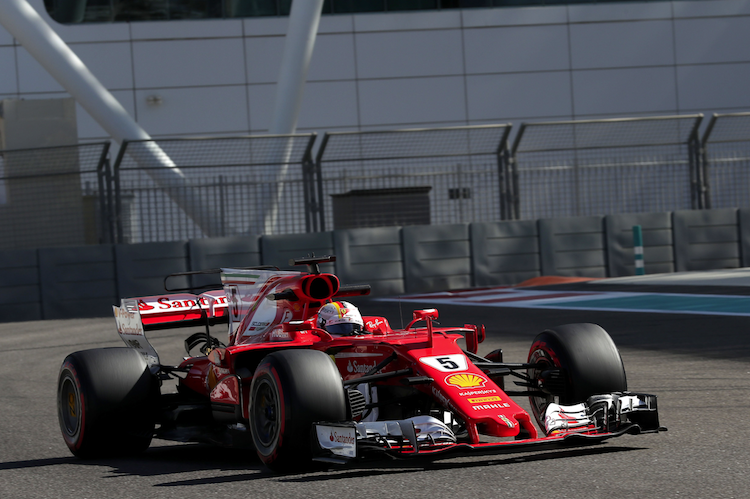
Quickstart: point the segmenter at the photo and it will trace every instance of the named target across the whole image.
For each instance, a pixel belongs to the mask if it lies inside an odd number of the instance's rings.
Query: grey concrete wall
[[[38,320],[43,318],[41,302],[41,291],[39,273],[38,255],[36,250],[1,250],[0,255],[0,321],[7,322],[33,320]]]
[[[44,319],[78,317],[99,317],[112,313],[112,305],[118,304],[117,275],[115,268],[114,249],[112,245],[94,246],[38,249],[39,274],[41,285],[41,300]]]
[[[472,283],[471,262],[471,249],[468,224],[450,224],[435,226],[410,226],[402,228],[405,288],[406,293],[415,293],[471,287]]]
[[[116,267],[118,278],[118,293],[119,297],[145,296],[163,293],[165,288],[164,281],[165,276],[174,273],[187,272],[188,268],[187,251],[187,241],[165,242],[128,245],[119,244],[115,246]],[[171,289],[188,287],[188,281],[186,277],[170,279],[168,285]]]
[[[632,225],[643,226],[646,273],[733,268],[750,265],[750,210],[719,209],[658,213],[486,223],[353,229],[309,234],[238,237],[130,245],[69,247],[0,251],[0,321],[106,316],[121,298],[163,293],[166,274],[211,268],[271,265],[290,270],[288,259],[336,254],[336,264],[323,264],[321,270],[338,274],[343,284],[372,284],[374,295],[393,295],[499,285],[511,285],[542,275],[598,277],[634,275]],[[190,281],[187,277],[169,279],[170,288],[187,287]],[[195,286],[203,276],[192,279]]]
[[[541,275],[541,266],[539,244],[539,236],[537,222],[532,220],[486,223],[475,223],[470,225],[472,254],[474,286],[512,285]]]
[[[539,219],[539,234],[541,254],[541,270],[543,275],[572,276],[599,277],[606,277],[607,273],[605,242],[603,230],[604,217],[597,216],[551,219]]]
[[[341,230],[334,231],[334,244],[336,259],[336,272],[342,284],[369,284],[372,290],[371,295],[397,295],[405,292],[404,279],[404,270],[400,227],[384,227],[380,228],[372,228]]]
[[[307,270],[303,267],[289,265],[289,261],[314,255],[319,257],[334,254],[334,248],[332,231],[315,233],[273,235],[263,236],[261,240],[262,264],[275,266],[283,270]],[[321,272],[335,272],[335,267],[333,263],[320,264]]]
[[[633,227],[637,225],[641,225],[644,251],[644,266],[646,274],[663,273],[669,273],[675,271],[671,213],[651,213],[610,215],[605,217],[605,225],[608,272],[609,277],[628,276],[635,275]]]
[[[726,268],[736,268],[740,266],[740,241],[737,209],[730,208],[726,209],[702,210],[687,210],[673,212],[674,244],[676,271],[685,271],[708,270]]]
[[[261,259],[260,236],[239,236],[235,237],[209,238],[191,240],[188,243],[189,270],[196,271],[225,268],[232,268],[253,267],[261,265]],[[197,275],[191,276],[191,284],[196,287],[217,285],[221,283],[219,274]]]

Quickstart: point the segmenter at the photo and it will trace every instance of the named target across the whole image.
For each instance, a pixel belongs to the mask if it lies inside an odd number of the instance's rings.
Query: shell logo
[[[479,375],[471,373],[452,374],[444,379],[446,384],[460,388],[471,388],[484,387],[487,380],[483,377]]]

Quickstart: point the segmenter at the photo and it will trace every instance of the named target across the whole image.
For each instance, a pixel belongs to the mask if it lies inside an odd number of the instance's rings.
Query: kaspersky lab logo
[[[479,388],[484,387],[487,381],[483,376],[472,373],[460,373],[447,376],[445,379],[446,384],[459,388]]]

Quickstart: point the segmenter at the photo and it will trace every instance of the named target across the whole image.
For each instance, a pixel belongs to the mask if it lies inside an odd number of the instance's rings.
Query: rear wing
[[[222,290],[213,290],[197,295],[188,293],[166,294],[134,298],[145,329],[148,330],[174,326],[187,326],[197,322],[205,323],[206,318],[212,319],[216,322],[226,322],[228,315],[228,303],[226,293]]]

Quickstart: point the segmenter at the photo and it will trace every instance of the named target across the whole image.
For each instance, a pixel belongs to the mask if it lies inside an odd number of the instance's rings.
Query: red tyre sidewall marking
[[[261,455],[262,460],[265,462],[271,462],[275,459],[278,452],[278,449],[282,447],[285,427],[285,409],[284,396],[281,382],[277,372],[268,362],[264,364],[260,365],[256,371],[256,376],[267,375],[271,377],[275,382],[276,387],[278,391],[279,415],[279,435],[277,443],[273,451],[267,456]]]
[[[77,451],[81,446],[83,439],[85,427],[85,401],[78,375],[76,370],[70,362],[65,362],[63,365],[61,370],[68,370],[72,374],[72,378],[76,386],[79,399],[80,421],[78,431],[78,438],[75,440],[71,440],[71,438],[64,430],[63,433],[64,438],[68,446]]]

